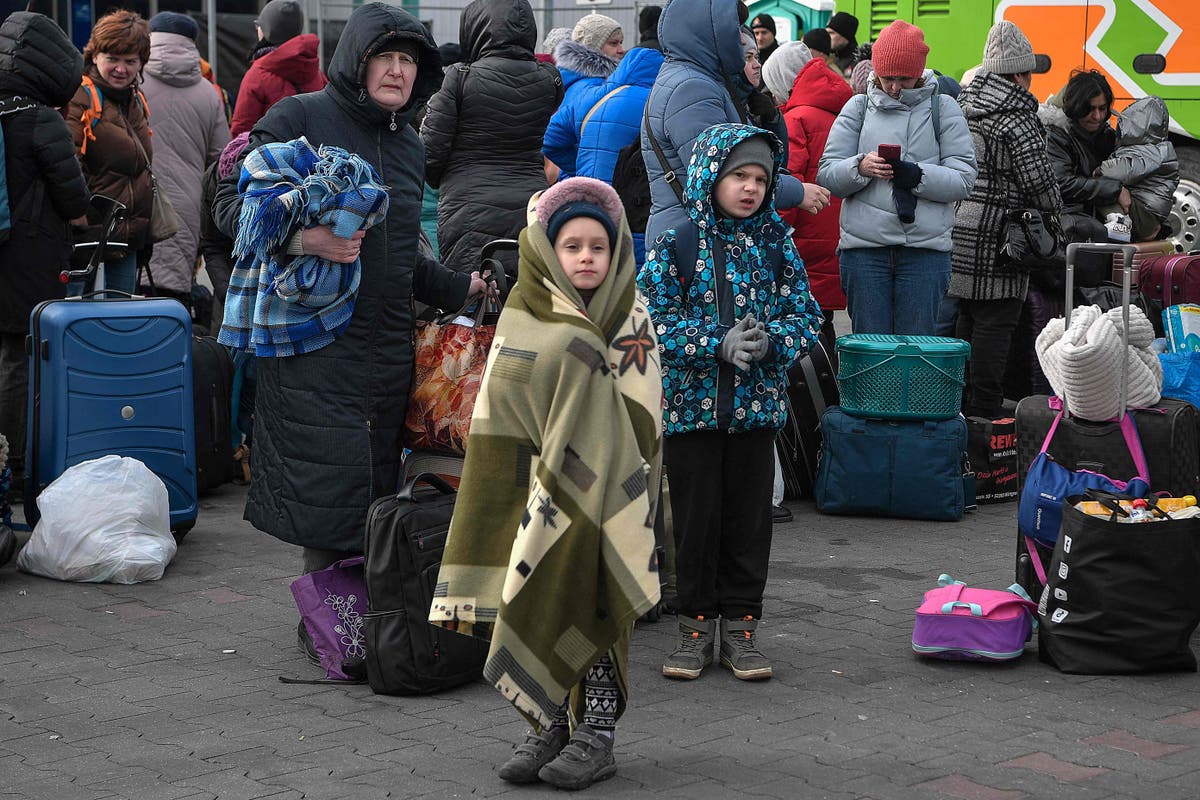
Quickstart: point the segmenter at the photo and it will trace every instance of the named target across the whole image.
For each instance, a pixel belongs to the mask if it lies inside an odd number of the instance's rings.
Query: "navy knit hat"
[[[149,29],[151,33],[157,32],[177,34],[195,41],[199,33],[198,25],[194,19],[188,15],[169,11],[165,11],[155,14],[149,21]]]

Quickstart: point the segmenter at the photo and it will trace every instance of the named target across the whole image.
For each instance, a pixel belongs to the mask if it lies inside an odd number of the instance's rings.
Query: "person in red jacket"
[[[843,106],[854,95],[846,81],[820,58],[807,60],[787,85],[787,79],[792,73],[786,67],[803,61],[802,44],[789,42],[781,48],[764,68],[764,76],[773,95],[787,97],[782,109],[788,132],[788,170],[803,182],[815,182],[818,164],[831,128]],[[799,208],[783,210],[780,215],[794,229],[793,240],[808,273],[812,292],[825,315],[825,334],[833,336],[831,311],[845,309],[847,303],[841,287],[838,258],[840,199],[833,196],[828,206],[814,214]]]
[[[231,126],[231,135],[235,137],[242,132],[249,132],[272,105],[284,97],[318,91],[325,87],[327,80],[321,72],[318,57],[318,37],[314,34],[303,34],[305,18],[301,5],[295,0],[271,0],[263,9],[256,22],[259,39],[251,53],[251,66],[241,81]]]

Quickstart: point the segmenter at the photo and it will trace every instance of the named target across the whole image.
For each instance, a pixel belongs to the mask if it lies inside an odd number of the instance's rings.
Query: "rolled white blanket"
[[[1128,343],[1131,347],[1142,349],[1149,348],[1155,337],[1153,325],[1140,307],[1130,305],[1130,327]],[[1105,312],[1105,316],[1109,317],[1120,333],[1123,326],[1123,316],[1121,307],[1117,307]]]

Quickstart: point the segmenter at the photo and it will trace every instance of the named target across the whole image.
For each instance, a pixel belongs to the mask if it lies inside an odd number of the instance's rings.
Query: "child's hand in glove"
[[[721,359],[732,364],[738,369],[744,371],[748,370],[753,357],[759,346],[756,340],[757,336],[757,331],[753,317],[749,315],[737,322],[726,334],[720,345],[718,353]]]
[[[770,340],[765,328],[765,324],[761,322],[756,322],[752,331],[753,337],[752,342],[755,348],[751,353],[751,360],[756,362],[764,359],[767,355],[770,349]]]

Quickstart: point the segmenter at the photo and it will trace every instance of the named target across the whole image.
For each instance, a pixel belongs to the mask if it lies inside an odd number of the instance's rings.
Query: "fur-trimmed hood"
[[[555,65],[563,75],[564,84],[569,85],[579,78],[608,78],[616,69],[619,62],[597,51],[570,40],[565,40],[557,45],[554,52]]]
[[[1045,103],[1040,104],[1038,110],[1038,118],[1047,128],[1054,127],[1070,133],[1071,123],[1064,110],[1055,102],[1058,96],[1053,96]]]

